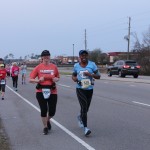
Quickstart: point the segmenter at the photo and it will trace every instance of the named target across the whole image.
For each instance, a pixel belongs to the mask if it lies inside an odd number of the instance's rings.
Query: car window
[[[126,65],[135,66],[138,64],[135,62],[126,62]]]
[[[120,65],[120,62],[117,62],[116,65]]]
[[[115,66],[115,64],[116,66],[118,62],[115,62],[113,65]]]
[[[123,62],[120,62],[120,65],[123,65]]]

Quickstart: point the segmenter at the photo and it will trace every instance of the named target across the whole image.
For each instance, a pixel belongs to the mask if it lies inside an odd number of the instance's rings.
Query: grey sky
[[[139,38],[142,39],[142,34],[147,31],[150,25],[150,0],[0,0],[0,57],[5,57],[8,53],[13,53],[15,58],[23,57],[26,55],[36,54],[40,54],[42,50],[47,49],[51,51],[52,57],[60,55],[65,55],[69,56],[72,55],[73,43],[74,45],[75,55],[78,55],[78,51],[81,49],[84,49],[84,31],[86,28],[87,34],[87,47],[90,51],[96,48],[100,48],[103,52],[120,51],[127,51],[127,41],[123,38],[128,32],[128,17],[131,16],[131,32],[136,32]],[[135,40],[134,40],[133,36],[131,36],[131,49]]]

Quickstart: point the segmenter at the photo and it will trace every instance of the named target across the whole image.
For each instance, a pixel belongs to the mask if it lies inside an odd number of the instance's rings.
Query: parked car
[[[120,60],[116,61],[112,66],[107,67],[107,72],[108,76],[117,75],[120,77],[125,77],[127,75],[131,75],[135,78],[138,78],[139,72],[141,67],[138,65],[136,61],[132,60]]]

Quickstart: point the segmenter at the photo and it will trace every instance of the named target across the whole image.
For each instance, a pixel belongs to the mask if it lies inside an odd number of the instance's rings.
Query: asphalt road
[[[88,138],[84,136],[82,129],[79,128],[77,122],[77,116],[79,112],[79,106],[75,91],[75,83],[72,81],[70,76],[64,76],[62,75],[60,80],[57,85],[58,87],[58,102],[56,115],[52,121],[52,131],[46,136],[42,134],[43,126],[40,117],[39,107],[35,97],[35,85],[28,83],[25,85],[21,85],[21,81],[19,78],[18,92],[13,91],[11,79],[7,80],[7,85],[5,99],[4,101],[0,101],[0,116],[3,122],[5,129],[10,140],[12,150],[87,150],[85,149],[92,150],[150,150],[150,118],[149,120],[150,112],[150,83],[149,85],[150,77],[140,77],[136,79],[130,77],[124,78],[119,78],[116,76],[110,78],[103,74],[101,80],[97,80],[95,83],[94,93],[90,109],[88,115],[88,127],[91,129],[92,133]]]

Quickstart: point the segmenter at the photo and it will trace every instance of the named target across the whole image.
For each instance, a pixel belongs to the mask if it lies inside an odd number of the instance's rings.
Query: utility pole
[[[87,46],[86,33],[86,28],[85,30],[85,50],[87,50]]]
[[[127,56],[127,60],[129,60],[129,56],[130,46],[130,31],[131,25],[130,27],[131,17],[129,17],[129,21],[128,32],[128,39],[127,37],[128,43],[128,47]]]
[[[72,63],[74,64],[74,43],[73,46],[73,59]]]

